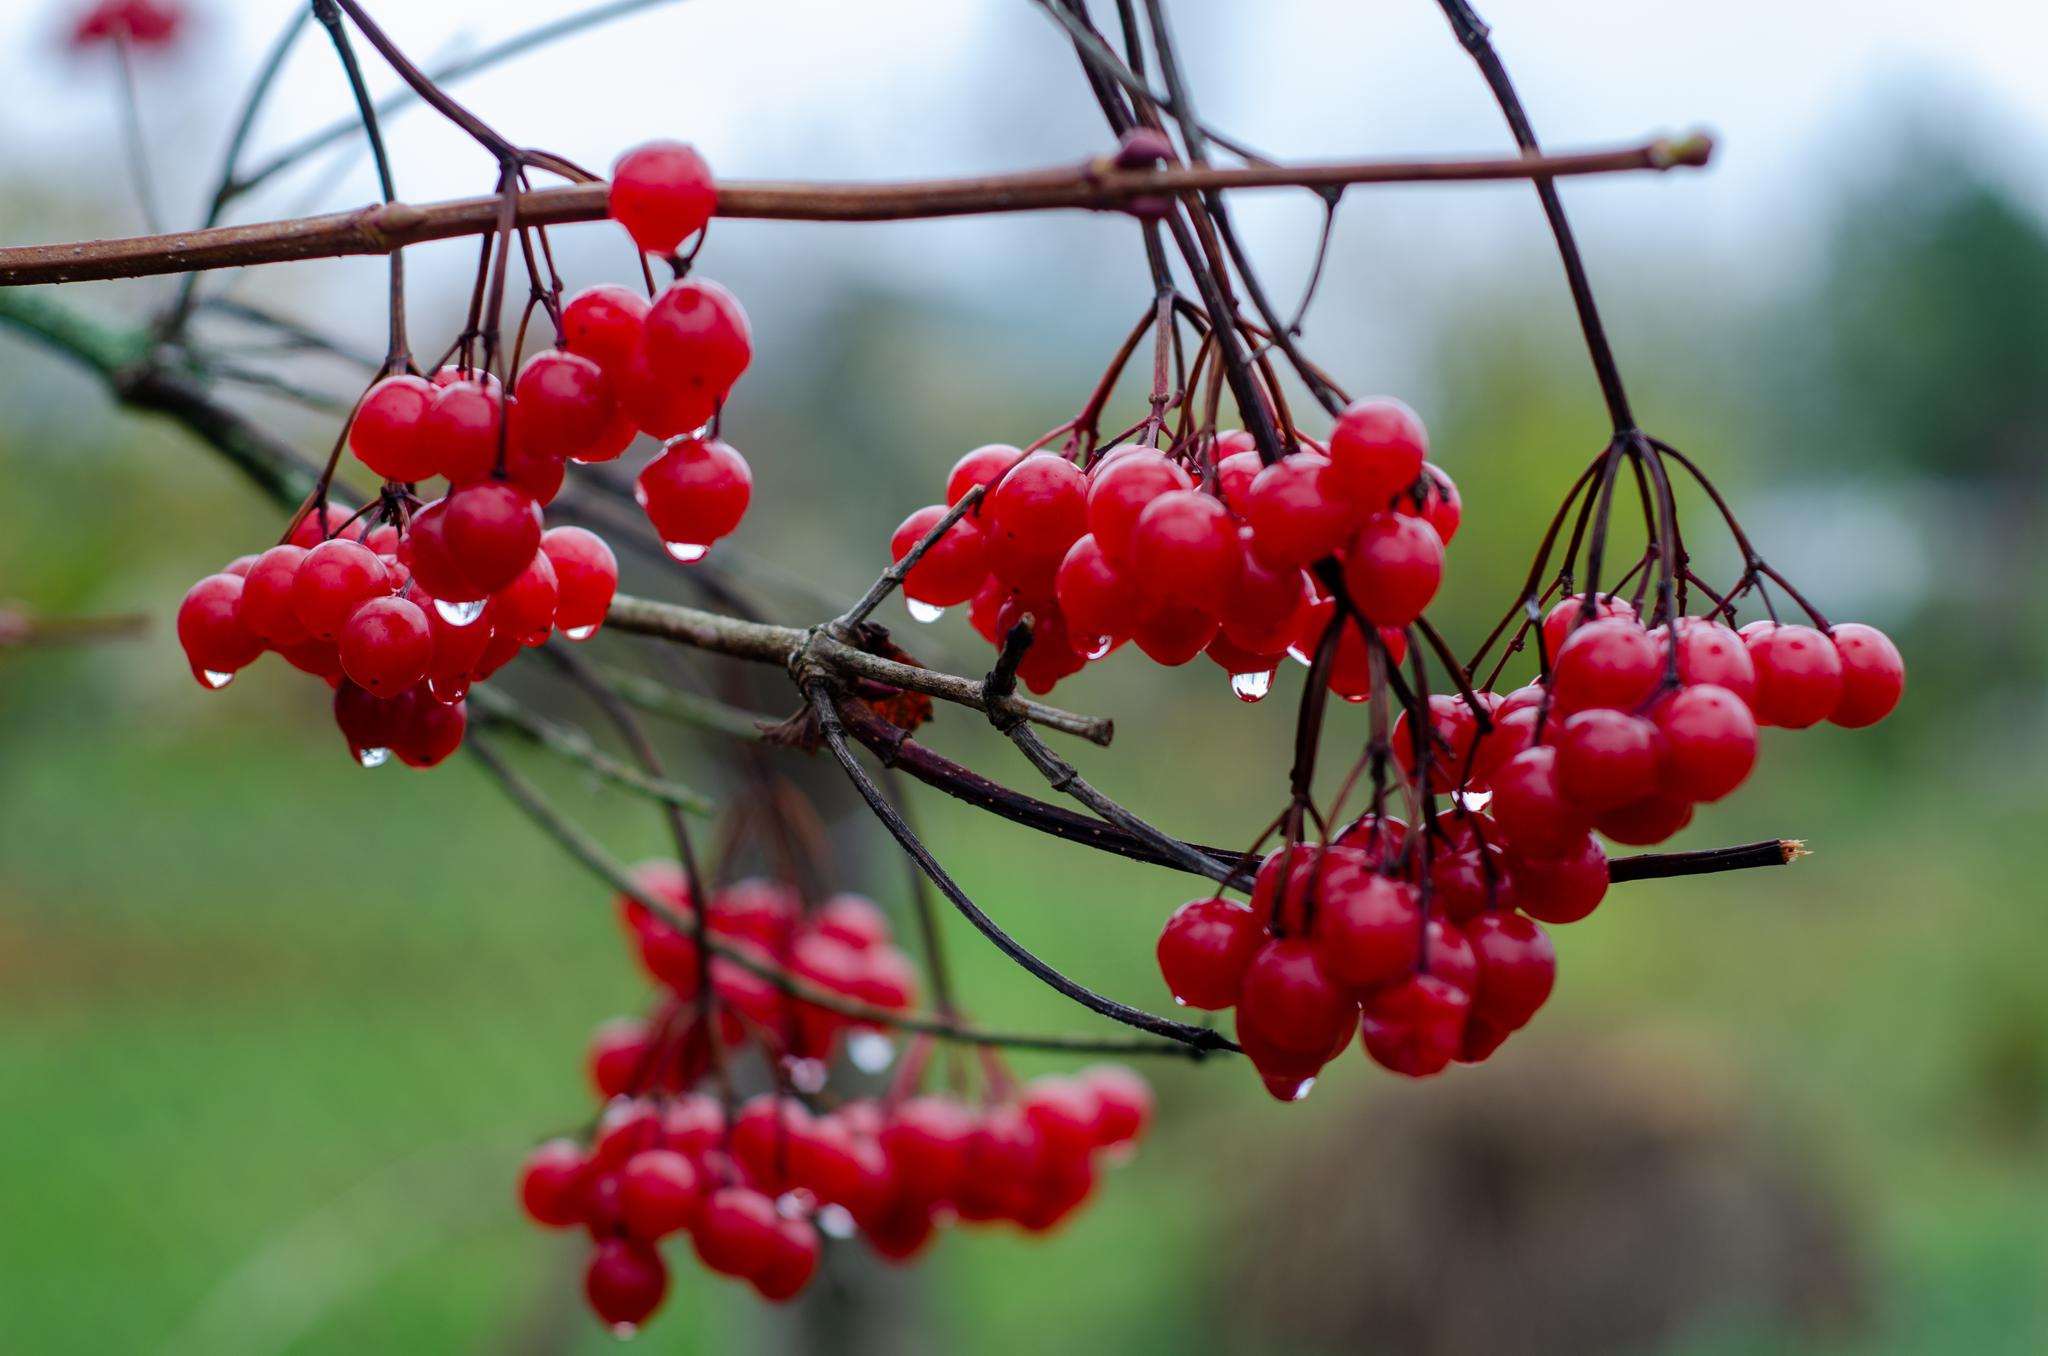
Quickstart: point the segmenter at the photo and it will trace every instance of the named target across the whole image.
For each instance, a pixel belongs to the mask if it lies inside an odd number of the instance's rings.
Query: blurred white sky
[[[1626,0],[1495,0],[1482,6],[1545,140],[1560,149],[1706,126],[1722,139],[1712,172],[1571,184],[1567,191],[1594,261],[1684,258],[1660,283],[1703,306],[1799,267],[1813,220],[1894,130],[1888,104],[1928,102],[2011,165],[2022,191],[2048,145],[2048,92],[2036,55],[2048,45],[2048,7],[2011,0],[1721,0],[1714,4]],[[696,140],[720,172],[737,177],[891,177],[1034,166],[1098,151],[1106,140],[1057,30],[1026,0],[677,0],[460,84],[455,93],[510,135],[602,169],[623,147],[656,134]],[[1209,120],[1280,156],[1496,151],[1507,143],[1497,113],[1431,0],[1177,0],[1175,17],[1203,112]],[[880,282],[991,307],[1032,281],[1021,307],[1060,298],[1059,318],[1088,320],[1143,296],[1123,221],[1038,218],[838,229],[737,225],[715,232],[713,270],[800,307],[806,279],[853,264]],[[1531,194],[1518,186],[1353,193],[1329,285],[1336,304],[1375,310],[1374,324],[1319,319],[1340,359],[1399,361],[1400,314],[1455,295],[1460,283],[1545,248]],[[55,185],[43,230],[140,229],[119,159],[109,62],[61,53],[57,40],[72,1],[13,0],[0,7],[0,129],[10,179]],[[194,219],[242,85],[297,0],[192,0],[203,21],[186,51],[143,71],[143,93],[160,190],[178,222]],[[371,0],[397,40],[425,60],[467,51],[573,9],[561,0]],[[420,199],[488,191],[490,166],[453,131],[414,107],[392,129],[401,194]],[[346,89],[318,30],[307,33],[257,137],[258,152],[347,112]],[[1245,227],[1284,296],[1301,277],[1319,213],[1312,199],[1245,197]],[[241,209],[244,218],[355,204],[374,192],[366,162],[357,155],[296,176]],[[266,292],[372,307],[368,260],[260,280]],[[571,258],[600,248],[606,277],[623,271],[616,240],[569,244]],[[395,84],[365,52],[376,90]]]

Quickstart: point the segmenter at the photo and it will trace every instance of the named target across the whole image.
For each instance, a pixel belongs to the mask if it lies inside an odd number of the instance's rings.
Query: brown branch
[[[1477,182],[1534,179],[1705,166],[1713,152],[1711,137],[1695,134],[1611,150],[1513,158],[1338,162],[1292,165],[1121,170],[1104,159],[1069,167],[954,179],[849,184],[733,180],[719,186],[718,215],[742,220],[883,221],[1063,209],[1119,210],[1137,199],[1190,192],[1258,188],[1323,188],[1353,184]],[[424,204],[393,203],[310,217],[152,236],[0,249],[0,286],[146,276],[347,255],[374,255],[433,240],[481,234],[496,229],[500,198],[494,195]],[[601,182],[545,189],[518,196],[517,221],[526,227],[604,219],[608,186]]]

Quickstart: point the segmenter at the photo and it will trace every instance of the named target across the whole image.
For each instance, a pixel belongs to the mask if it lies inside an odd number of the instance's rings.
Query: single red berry
[[[1503,764],[1490,779],[1494,795],[1491,809],[1512,850],[1534,857],[1545,857],[1571,849],[1586,833],[1590,816],[1564,794],[1559,781],[1555,747],[1537,746],[1526,749]]]
[[[1860,623],[1840,623],[1829,631],[1843,666],[1842,693],[1827,719],[1840,727],[1859,728],[1874,724],[1888,716],[1904,695],[1905,673],[1902,656],[1890,638],[1876,628]]]
[[[653,1064],[652,1038],[644,1023],[634,1018],[619,1018],[601,1024],[593,1034],[586,1056],[586,1067],[590,1080],[600,1097],[611,1098],[634,1094],[646,1079]]]
[[[901,1190],[914,1199],[932,1202],[951,1198],[966,1170],[967,1147],[974,1131],[973,1119],[959,1103],[944,1096],[926,1095],[909,1098],[895,1108],[880,1132],[880,1144],[895,1169]]]
[[[404,722],[389,749],[406,765],[418,769],[431,768],[443,761],[459,747],[466,732],[466,705],[460,698],[452,701],[436,698],[424,687],[417,687],[411,692]]]
[[[949,471],[945,486],[945,501],[948,507],[956,504],[977,486],[985,487],[984,498],[968,516],[979,519],[987,504],[987,494],[1023,456],[1021,449],[1005,444],[989,444],[972,450],[962,456]]]
[[[528,568],[540,546],[542,512],[531,493],[507,481],[483,480],[457,488],[447,497],[440,532],[451,562],[473,585],[492,593],[513,582]]]
[[[1149,600],[1216,611],[1235,586],[1242,571],[1244,553],[1237,525],[1220,500],[1196,490],[1178,490],[1159,495],[1143,508],[1130,535],[1129,555],[1132,579]]]
[[[947,528],[905,576],[903,587],[906,598],[939,609],[970,601],[988,575],[981,532],[970,515],[964,515]],[[913,512],[893,531],[890,548],[892,561],[901,561],[946,515],[949,507],[933,505]]]
[[[339,636],[339,650],[343,671],[354,682],[376,696],[388,698],[413,687],[425,676],[434,648],[428,618],[417,604],[405,598],[387,596],[372,598],[360,604],[350,616]]]
[[[1387,627],[1375,628],[1377,644],[1369,643],[1362,625],[1353,617],[1342,621],[1327,681],[1329,689],[1347,701],[1364,702],[1372,696],[1371,669],[1374,648],[1383,651],[1383,665],[1389,669],[1398,668],[1405,660],[1408,647],[1403,631]],[[1312,614],[1309,627],[1319,636],[1329,616],[1319,625]],[[1313,650],[1302,649],[1312,661]],[[1305,629],[1304,640],[1309,638]]]
[[[1298,639],[1303,621],[1312,604],[1313,592],[1309,580],[1298,566],[1271,566],[1250,549],[1252,536],[1250,529],[1240,529],[1242,569],[1224,599],[1221,613],[1224,630],[1233,644],[1253,653],[1280,654]]]
[[[559,586],[554,623],[569,640],[582,641],[594,634],[603,621],[618,585],[618,567],[615,555],[603,538],[581,527],[567,526],[543,531],[540,548],[551,563]]]
[[[1443,1071],[1459,1055],[1471,1002],[1469,994],[1435,975],[1420,974],[1377,992],[1365,1008],[1361,1024],[1362,1041],[1369,1056],[1388,1070],[1410,1077],[1426,1077]]]
[[[612,426],[617,404],[605,369],[592,359],[561,348],[538,352],[524,363],[514,384],[516,418],[519,434],[531,449],[556,458],[578,457],[602,438]]]
[[[1193,900],[1181,906],[1168,920],[1157,943],[1156,952],[1161,974],[1178,1003],[1202,1009],[1219,1010],[1235,1006],[1247,968],[1265,940],[1265,931],[1253,911],[1218,897]]]
[[[509,583],[492,593],[483,620],[491,625],[495,634],[513,636],[523,645],[535,645],[544,641],[555,622],[559,598],[559,582],[551,560],[545,552],[536,549],[523,571]]]
[[[1041,587],[1048,590],[1061,558],[1087,528],[1087,486],[1085,476],[1068,461],[1048,453],[1036,453],[1014,466],[983,502],[984,529],[991,571],[1016,587]]]
[[[636,483],[636,496],[671,556],[686,565],[702,558],[714,542],[734,530],[743,518],[751,497],[751,471],[741,454],[720,439],[689,439],[674,442],[643,470]]]
[[[1559,715],[1599,706],[1631,712],[1651,695],[1664,671],[1658,646],[1633,619],[1617,617],[1588,623],[1574,631],[1552,657],[1551,683],[1554,701]]]
[[[620,1170],[620,1199],[625,1227],[636,1237],[649,1243],[690,1226],[701,1204],[702,1185],[696,1166],[683,1154],[670,1149],[646,1149],[629,1158]]]
[[[1684,798],[1657,793],[1627,805],[1603,812],[1596,819],[1594,828],[1614,842],[1637,846],[1646,846],[1662,843],[1687,826],[1693,815],[1692,803]]]
[[[1105,555],[1121,569],[1129,571],[1135,567],[1130,544],[1139,519],[1151,503],[1168,494],[1193,489],[1193,480],[1183,468],[1155,449],[1129,450],[1097,465],[1089,478],[1086,494],[1086,529],[1095,536]]]
[[[807,1220],[796,1218],[780,1218],[777,1223],[775,1247],[760,1270],[748,1277],[757,1293],[767,1300],[778,1303],[792,1299],[805,1288],[816,1271],[821,1259],[821,1243],[815,1226]]]
[[[348,435],[350,448],[369,470],[390,481],[417,482],[440,472],[441,456],[429,435],[426,417],[439,392],[424,378],[406,373],[384,378],[370,388],[356,410]]]
[[[1128,576],[1110,562],[1093,533],[1080,536],[1062,559],[1054,580],[1054,592],[1069,629],[1069,634],[1092,658],[1133,633],[1143,609],[1143,601]]]
[[[292,582],[292,605],[301,623],[311,635],[325,639],[337,639],[356,607],[370,599],[391,593],[390,577],[380,557],[356,542],[334,538],[313,548],[299,564]]]
[[[333,709],[337,726],[345,738],[351,753],[362,766],[374,768],[388,761],[395,746],[405,742],[417,699],[412,689],[389,698],[378,697],[344,678],[335,689]]]
[[[585,1272],[585,1295],[600,1320],[615,1329],[634,1330],[658,1310],[668,1292],[669,1272],[659,1252],[643,1242],[622,1238],[607,1238],[598,1243]]]
[[[1153,1096],[1149,1084],[1134,1070],[1119,1064],[1095,1064],[1082,1069],[1077,1077],[1096,1097],[1095,1144],[1099,1147],[1111,1147],[1134,1142],[1144,1134],[1153,1113]]]
[[[1220,631],[1220,620],[1212,613],[1198,607],[1163,604],[1148,608],[1141,615],[1132,636],[1133,641],[1154,662],[1170,667],[1187,663],[1203,652]]]
[[[628,231],[643,253],[673,254],[681,243],[704,228],[715,211],[717,196],[711,171],[701,154],[691,145],[669,140],[646,143],[622,155],[615,165],[608,193],[608,214]]]
[[[431,501],[414,515],[399,547],[398,556],[411,572],[416,583],[433,597],[448,604],[458,618],[466,616],[471,620],[482,611],[481,603],[488,591],[471,582],[453,553],[444,535],[448,500]],[[463,608],[464,604],[475,604],[474,610]]]
[[[1577,805],[1596,813],[1629,803],[1655,790],[1665,743],[1657,726],[1643,718],[1609,708],[1593,708],[1577,712],[1565,720],[1555,736],[1557,781],[1561,791]]]
[[[1356,1021],[1357,1004],[1322,967],[1316,946],[1306,939],[1284,938],[1268,942],[1255,956],[1245,975],[1237,1008],[1239,1031],[1250,1030],[1282,1049],[1327,1058],[1332,1047],[1347,1036]]]
[[[262,640],[280,648],[300,644],[311,634],[299,619],[292,601],[292,587],[299,565],[308,553],[305,547],[285,544],[264,551],[246,573],[238,607],[238,615],[244,626]]]
[[[1525,851],[1511,841],[1505,859],[1514,886],[1517,906],[1536,920],[1556,924],[1572,923],[1587,916],[1602,901],[1610,880],[1605,852],[1591,835],[1581,831],[1576,840],[1551,855],[1539,856]]]
[[[181,601],[176,620],[177,635],[196,679],[208,689],[224,688],[238,670],[255,661],[264,652],[265,642],[243,622],[239,612],[247,581],[239,576],[224,573],[207,576],[194,584]]]
[[[557,1228],[570,1227],[582,1220],[584,1207],[583,1198],[586,1175],[586,1160],[579,1146],[568,1139],[555,1139],[542,1144],[531,1153],[523,1166],[519,1186],[520,1201],[526,1214],[542,1227]]]
[[[1654,720],[1664,738],[1666,751],[1660,770],[1658,786],[1669,795],[1693,802],[1714,801],[1741,785],[1756,762],[1759,741],[1756,723],[1749,708],[1733,693],[1715,684],[1699,683],[1672,694],[1654,709]]]
[[[1742,639],[1734,630],[1721,622],[1697,617],[1682,617],[1677,624],[1678,678],[1687,685],[1711,684],[1726,689],[1746,705],[1754,701],[1757,690],[1757,677],[1754,664]],[[1660,626],[1652,633],[1661,648],[1670,645],[1670,628]]]
[[[1056,1160],[1084,1159],[1096,1148],[1096,1123],[1099,1110],[1094,1092],[1079,1079],[1057,1075],[1044,1075],[1027,1082],[1018,1099],[1019,1109],[1040,1139],[1049,1158]]]
[[[571,352],[588,357],[615,378],[638,351],[650,302],[643,296],[620,285],[604,284],[582,290],[563,303],[561,340]]]
[[[1329,437],[1330,478],[1348,497],[1370,509],[1386,509],[1395,496],[1410,488],[1421,474],[1427,453],[1427,434],[1418,415],[1404,403],[1391,397],[1379,396],[1355,400],[1338,415]]]
[[[435,384],[441,387],[419,424],[418,438],[432,459],[435,470],[455,485],[486,478],[498,463],[502,438],[503,396],[496,386],[472,379],[461,379],[442,384],[437,376]]]
[[[1740,632],[1757,670],[1758,690],[1752,709],[1760,725],[1804,729],[1828,717],[1839,703],[1843,687],[1842,655],[1830,637],[1811,627],[1760,620],[1743,627]]]
[[[1418,962],[1421,938],[1418,894],[1412,886],[1369,869],[1347,868],[1340,864],[1328,870],[1313,921],[1314,938],[1323,971],[1340,983],[1362,991],[1411,971]]]
[[[1351,501],[1328,480],[1329,462],[1316,454],[1304,452],[1288,456],[1260,471],[1249,490],[1246,518],[1253,531],[1252,549],[1270,564],[1303,567],[1337,552],[1360,519]]]
[[[1413,779],[1421,762],[1417,743],[1424,744],[1430,764],[1429,792],[1436,794],[1448,793],[1463,784],[1478,733],[1477,722],[1471,706],[1458,694],[1432,694],[1428,699],[1430,732],[1419,737],[1405,708],[1397,718],[1389,739],[1393,755],[1402,770]]]
[[[1346,554],[1345,577],[1353,602],[1366,617],[1381,626],[1404,627],[1418,618],[1435,595],[1443,575],[1443,547],[1433,528],[1424,520],[1381,510],[1368,517],[1351,541]]]
[[[1248,515],[1252,487],[1264,465],[1255,449],[1245,448],[1220,455],[1216,463],[1216,492],[1231,511],[1242,520]],[[1223,438],[1219,437],[1217,447],[1219,455],[1225,451],[1226,445]]]
[[[1462,522],[1462,503],[1457,487],[1447,473],[1432,464],[1424,463],[1420,497],[1410,494],[1399,495],[1394,499],[1393,511],[1410,516],[1418,516],[1431,525],[1447,548]]]
[[[692,278],[673,282],[652,304],[646,318],[641,350],[651,370],[675,397],[689,396],[691,414],[699,414],[689,428],[707,423],[752,359],[751,331],[745,311],[730,291],[714,281]]]
[[[1547,1000],[1554,986],[1556,963],[1554,946],[1542,928],[1519,912],[1503,911],[1485,913],[1464,926],[1480,964],[1479,986],[1473,997],[1473,1014],[1511,1031],[1524,1025]]]

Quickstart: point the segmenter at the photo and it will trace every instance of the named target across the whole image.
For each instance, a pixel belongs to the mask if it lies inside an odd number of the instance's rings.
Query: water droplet
[[[906,604],[909,614],[914,621],[926,624],[934,623],[940,620],[945,614],[946,609],[906,596]]]
[[[708,552],[709,546],[704,544],[664,541],[664,546],[668,554],[679,563],[690,564],[701,560]]]
[[[636,1337],[639,1331],[639,1325],[629,1322],[620,1322],[611,1325],[610,1331],[615,1338],[621,1341],[629,1341]]]
[[[1084,652],[1085,657],[1091,661],[1100,659],[1107,655],[1114,647],[1114,638],[1106,635],[1096,639],[1095,643]]]
[[[1313,656],[1298,646],[1290,646],[1287,651],[1287,656],[1306,668],[1312,665]]]
[[[202,684],[209,689],[218,690],[225,687],[231,683],[235,675],[233,671],[198,670],[198,676]]]
[[[785,1219],[801,1218],[811,1213],[815,1205],[815,1196],[806,1189],[798,1188],[782,1194],[775,1199],[774,1203],[777,1213]]]
[[[568,640],[581,642],[588,639],[595,634],[599,628],[598,624],[591,624],[586,626],[567,628],[563,633]]]
[[[1305,1099],[1313,1089],[1317,1080],[1313,1077],[1300,1082],[1291,1094],[1290,1101],[1297,1102]]]
[[[829,1237],[842,1240],[851,1238],[857,1229],[853,1215],[845,1207],[835,1204],[830,1204],[821,1208],[816,1214],[814,1222],[820,1231]]]
[[[357,761],[364,768],[376,768],[385,764],[391,758],[391,749],[379,747],[361,749],[356,752]]]
[[[889,1068],[896,1055],[895,1043],[886,1035],[873,1030],[857,1030],[848,1035],[846,1045],[848,1059],[859,1071],[870,1074],[877,1074]]]
[[[1176,1007],[1184,1007],[1188,1006],[1187,1001],[1177,994],[1172,996],[1172,1001]]]
[[[1352,704],[1362,704],[1369,700],[1369,694],[1344,694],[1344,700]]]
[[[1266,697],[1271,689],[1274,677],[1274,670],[1235,674],[1231,676],[1230,684],[1232,692],[1243,702],[1257,702]]]
[[[808,1058],[786,1059],[784,1066],[792,1086],[799,1092],[810,1094],[820,1091],[825,1085],[828,1069],[822,1060]]]
[[[435,609],[444,621],[454,626],[463,627],[473,624],[483,615],[488,599],[481,599],[465,602],[455,602],[437,598],[434,602]]]
[[[1464,809],[1476,813],[1484,811],[1493,798],[1493,792],[1488,789],[1478,791],[1463,791],[1455,793],[1457,801]]]

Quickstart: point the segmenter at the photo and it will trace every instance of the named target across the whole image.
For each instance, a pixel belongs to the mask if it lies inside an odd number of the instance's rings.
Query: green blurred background
[[[1905,78],[1828,111],[1772,189],[1731,170],[1747,224],[1710,215],[1718,177],[1572,188],[1640,413],[1714,471],[1763,548],[1830,612],[1890,629],[1912,671],[1901,712],[1873,731],[1771,732],[1753,784],[1700,815],[1679,846],[1797,836],[1815,855],[1788,869],[1629,886],[1561,936],[1557,998],[1494,1062],[1409,1089],[1349,1055],[1299,1107],[1271,1104],[1241,1066],[1148,1066],[1162,1102],[1156,1135],[1054,1240],[957,1231],[907,1273],[843,1257],[797,1307],[774,1312],[684,1263],[651,1350],[1177,1352],[2030,1353],[2048,1349],[2048,948],[2037,835],[2048,807],[2042,453],[2048,450],[2048,234],[2009,140]],[[0,1349],[25,1352],[596,1352],[609,1342],[576,1306],[577,1247],[522,1223],[510,1187],[525,1147],[587,1114],[580,1055],[592,1025],[645,1001],[598,885],[538,837],[466,758],[426,775],[351,766],[314,685],[269,659],[219,696],[189,681],[168,622],[189,580],[276,536],[283,514],[178,428],[117,412],[90,373],[0,329],[0,595],[43,615],[148,613],[143,640],[71,649],[0,650]],[[1024,439],[1068,416],[1147,293],[1127,222],[854,228],[719,226],[704,260],[754,311],[760,350],[726,425],[756,467],[756,509],[722,556],[771,612],[794,623],[855,595],[881,562],[887,532],[977,442]],[[1513,593],[1542,522],[1600,438],[1600,408],[1526,189],[1352,195],[1308,340],[1354,388],[1392,387],[1420,406],[1467,506],[1438,623],[1467,646]],[[1116,716],[1117,748],[1076,755],[1098,786],[1191,839],[1244,841],[1281,801],[1298,668],[1261,705],[1238,704],[1206,660],[1170,673],[1123,655],[1060,687],[1062,705]],[[1083,981],[1150,1006],[1165,1002],[1150,944],[1188,882],[1030,835],[920,793],[921,827],[970,891],[1024,941]],[[841,155],[829,88],[806,136],[727,137],[737,169],[832,175],[1042,163],[1098,145],[1056,44],[1025,14],[1033,96],[1057,103],[1050,130],[1005,121],[1014,91],[966,101],[983,118],[933,132],[917,115],[994,70],[1009,29],[977,30],[857,155]],[[24,163],[0,199],[0,236],[18,242],[138,229],[120,176],[31,171],[66,152],[117,164],[107,70],[78,60],[61,77],[74,117],[46,133],[10,120]],[[208,55],[143,71],[164,194],[195,202],[230,107]],[[279,269],[235,292],[375,346],[371,263]],[[1089,1023],[947,919],[952,955],[975,1012],[999,1024],[1082,1031]],[[537,81],[596,86],[625,29],[583,36],[558,65],[512,67],[476,101],[523,140],[548,140]],[[903,864],[832,779],[809,767],[846,880],[904,909]],[[661,849],[649,808],[520,751],[520,764],[629,860]],[[412,299],[423,350],[445,342],[466,289],[464,251],[422,250]],[[619,128],[572,119],[560,147],[596,163],[639,135],[689,128],[728,88]],[[1304,273],[1317,214],[1259,205],[1250,220],[1287,292]],[[1435,63],[1412,78],[1455,82],[1453,148],[1499,144],[1449,40],[1425,26]],[[1019,786],[1030,770],[974,719],[942,710],[929,742]],[[284,7],[215,5],[197,36],[244,70]],[[974,673],[987,653],[958,617],[916,629],[893,602],[886,617],[927,661]],[[344,108],[317,47],[302,53],[275,142]],[[167,289],[140,282],[68,289],[57,298],[116,328],[141,325]],[[343,153],[251,214],[363,200],[363,167]],[[423,147],[412,197],[480,191],[479,170],[408,121]],[[594,227],[562,236],[572,283],[628,277],[619,242]],[[333,421],[232,385],[225,394],[318,453]],[[1292,152],[1287,109],[1218,95],[1211,116]],[[674,737],[677,778],[715,794],[727,775],[715,737]],[[1755,95],[1731,74],[1691,116],[1753,124]],[[49,64],[54,7],[8,33],[14,65]],[[1230,20],[1189,17],[1198,69],[1238,35]],[[348,397],[344,364],[286,361],[296,380]],[[629,587],[690,599],[674,570],[631,561]],[[801,101],[814,33],[763,97]],[[1799,185],[1792,244],[1754,196]],[[1646,117],[1610,104],[1582,138],[1634,136]],[[509,683],[574,720],[591,713],[531,675]],[[1391,151],[1403,143],[1317,122],[1311,139]],[[1696,549],[1724,579],[1732,559],[1690,510]],[[1365,729],[1361,710],[1333,719],[1332,761]],[[636,32],[693,38],[688,5]],[[212,315],[201,330],[224,350],[250,336]],[[868,64],[903,52],[890,10]],[[607,638],[599,654],[644,663],[631,640]],[[413,18],[445,51],[452,19]],[[1325,7],[1276,6],[1298,31]]]

